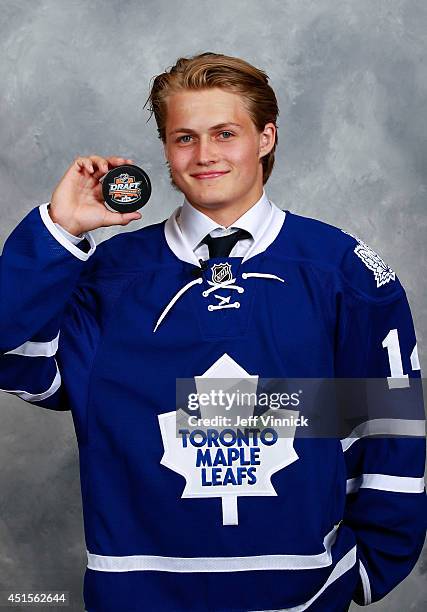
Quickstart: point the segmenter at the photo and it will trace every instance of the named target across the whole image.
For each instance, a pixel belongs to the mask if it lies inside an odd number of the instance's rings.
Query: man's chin
[[[173,189],[183,194],[189,202],[195,206],[209,207],[210,206],[214,207],[221,206],[227,200],[221,190],[214,192],[214,190],[190,189],[187,186],[183,188],[179,187],[170,174],[170,181]]]
[[[224,206],[229,200],[224,194],[220,192],[216,193],[197,193],[192,191],[185,194],[186,198],[193,206],[198,207],[216,209]]]

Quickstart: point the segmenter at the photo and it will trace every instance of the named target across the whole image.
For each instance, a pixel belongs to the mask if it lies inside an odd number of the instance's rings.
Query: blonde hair
[[[159,137],[165,144],[166,140],[166,133],[165,129],[167,112],[166,98],[170,95],[186,89],[196,90],[214,88],[220,88],[240,95],[255,126],[260,133],[264,130],[265,124],[272,122],[277,127],[276,123],[279,112],[277,101],[274,91],[268,83],[268,77],[266,73],[243,60],[235,57],[210,52],[206,52],[189,58],[179,58],[174,66],[154,78],[149,95],[144,107],[149,103],[150,118],[154,112]],[[271,151],[261,159],[263,167],[263,185],[267,182],[274,166],[275,150],[278,143],[277,130],[275,143]]]

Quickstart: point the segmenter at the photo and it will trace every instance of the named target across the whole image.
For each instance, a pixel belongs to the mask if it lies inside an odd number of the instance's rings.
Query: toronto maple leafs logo
[[[232,271],[230,263],[224,263],[220,264],[214,264],[211,269],[212,273],[212,281],[215,283],[221,283],[232,279]]]
[[[160,463],[183,476],[186,482],[181,498],[189,498],[220,497],[222,504],[222,525],[238,525],[238,497],[247,496],[278,496],[270,478],[276,473],[300,458],[294,448],[295,424],[288,426],[279,433],[280,428],[267,428],[263,431],[257,428],[253,428],[246,432],[228,427],[222,431],[210,427],[205,431],[200,428],[191,431],[187,428],[182,428],[180,424],[188,422],[188,414],[181,409],[158,415],[159,424],[165,452]],[[206,392],[217,384],[223,388],[225,379],[235,382],[236,378],[250,390],[256,390],[258,383],[258,376],[249,374],[225,352],[203,375],[194,377],[198,392]],[[288,417],[298,418],[299,411],[283,409],[282,414]],[[248,416],[253,413],[254,406],[249,402],[245,409]],[[205,418],[209,413],[209,407],[200,412]]]
[[[372,271],[378,288],[392,280],[393,282],[395,279],[395,273],[374,250],[359,238],[357,236],[343,230],[340,231],[351,236],[358,242],[353,252],[362,260],[366,267]]]

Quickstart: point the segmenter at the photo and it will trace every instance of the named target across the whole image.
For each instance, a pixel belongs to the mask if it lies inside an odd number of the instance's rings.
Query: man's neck
[[[192,206],[210,218],[218,224],[227,228],[233,225],[233,223],[243,215],[259,201],[263,193],[263,188],[261,188],[260,193],[256,196],[249,197],[244,200],[240,200],[234,203],[222,203],[216,208],[211,206],[206,208],[202,205],[188,200]]]

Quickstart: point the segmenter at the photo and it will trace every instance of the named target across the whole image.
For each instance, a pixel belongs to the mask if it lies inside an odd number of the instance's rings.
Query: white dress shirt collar
[[[280,209],[272,202],[268,200],[263,192],[261,199],[239,219],[233,225],[251,232],[253,237],[252,244],[243,256],[242,263],[266,250],[276,238],[282,227],[285,219],[286,213]],[[184,204],[175,209],[165,223],[164,232],[166,241],[170,249],[179,260],[201,267],[199,260],[194,251],[194,241],[200,241],[208,233],[210,229],[218,227],[216,223],[198,211],[196,217],[203,220],[203,232],[201,228],[193,235],[190,225],[189,235],[187,239],[188,227],[185,221],[186,215],[184,217],[185,234],[180,224]],[[188,202],[188,208],[194,209]],[[258,225],[254,227],[255,220]]]
[[[227,228],[220,225],[209,217],[192,206],[185,197],[181,210],[180,215],[177,220],[188,245],[194,251],[205,236],[218,228],[225,231]],[[271,204],[266,195],[264,189],[261,198],[247,211],[228,228],[229,229],[236,228],[243,229],[249,232],[255,241],[257,241],[264,221],[271,214]],[[224,235],[228,232],[224,231],[220,235]]]

